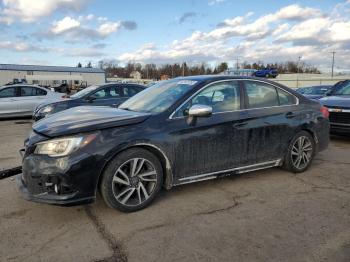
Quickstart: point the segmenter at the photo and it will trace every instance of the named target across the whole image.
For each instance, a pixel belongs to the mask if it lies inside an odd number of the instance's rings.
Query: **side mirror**
[[[97,98],[93,97],[90,97],[90,96],[85,99],[90,103],[91,103]]]
[[[332,90],[330,90],[326,92],[325,95],[327,96],[331,96],[332,94]]]
[[[191,117],[207,117],[211,115],[212,113],[212,108],[211,106],[203,105],[194,105],[189,109],[188,114]]]

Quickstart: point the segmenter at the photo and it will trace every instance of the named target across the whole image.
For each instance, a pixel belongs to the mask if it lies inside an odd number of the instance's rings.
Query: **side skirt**
[[[210,173],[193,176],[183,178],[179,179],[179,183],[175,184],[174,186],[192,183],[202,181],[213,179],[215,178],[227,176],[235,174],[240,174],[259,170],[264,169],[280,166],[281,166],[282,162],[282,159],[276,159],[278,160],[274,160],[257,164],[240,167]]]

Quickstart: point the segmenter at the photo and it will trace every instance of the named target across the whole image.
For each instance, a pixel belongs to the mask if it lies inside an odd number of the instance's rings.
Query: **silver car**
[[[21,116],[31,116],[36,106],[46,100],[53,100],[62,97],[63,93],[57,93],[39,86],[34,85],[20,84],[15,85],[11,85],[5,86],[0,87],[0,118],[16,117]]]

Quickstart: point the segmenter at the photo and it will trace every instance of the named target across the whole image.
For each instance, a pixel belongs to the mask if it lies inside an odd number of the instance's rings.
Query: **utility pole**
[[[300,71],[300,62],[302,57],[300,55],[298,58],[297,71],[298,75]]]
[[[298,89],[299,85],[299,78],[300,66],[300,62],[302,57],[300,56],[298,57],[297,70],[297,86],[296,86]]]
[[[185,64],[183,61],[182,68],[182,76],[185,76]]]
[[[238,71],[239,67],[239,57],[237,57],[236,60],[236,68]]]
[[[334,65],[335,53],[337,53],[333,51],[332,53],[331,51],[332,55],[332,71],[331,76],[333,80],[334,72]]]

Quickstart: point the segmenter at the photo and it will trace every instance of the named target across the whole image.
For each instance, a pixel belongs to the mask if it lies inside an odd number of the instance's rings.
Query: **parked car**
[[[350,80],[345,80],[347,81],[342,81],[336,84],[332,90],[326,95],[328,96],[318,100],[326,107],[327,107],[330,113],[330,124],[332,133],[339,133],[350,134]]]
[[[264,68],[266,69],[261,69],[254,72],[253,75],[254,76],[256,77],[275,78],[278,76],[278,72],[277,69],[271,68]]]
[[[304,87],[298,88],[296,91],[308,98],[317,100],[327,95],[328,92],[331,91],[333,86],[331,85],[319,85],[321,86],[316,86]]]
[[[71,96],[66,96],[59,99],[38,105],[35,110],[33,114],[33,119],[37,121],[45,117],[53,114],[73,107],[86,105],[93,106],[112,106],[116,107],[123,102],[134,95],[146,88],[145,86],[134,84],[122,84],[110,83],[112,84],[95,85],[84,89]]]
[[[23,163],[23,173],[18,178],[19,186],[25,198],[33,201],[63,205],[83,204],[93,202],[98,188],[103,198],[109,206],[127,212],[139,210],[149,205],[163,186],[168,189],[174,186],[267,168],[281,166],[292,172],[303,172],[309,167],[316,153],[326,148],[329,141],[329,130],[328,111],[317,102],[307,99],[298,93],[284,86],[270,81],[244,77],[212,76],[195,76],[162,81],[137,94],[116,108],[108,107],[75,107],[53,115],[34,124],[32,133],[26,142]]]
[[[31,116],[36,106],[44,101],[51,101],[57,99],[63,95],[38,86],[25,84],[18,84],[16,85],[8,85],[0,87],[0,118],[19,117]]]

